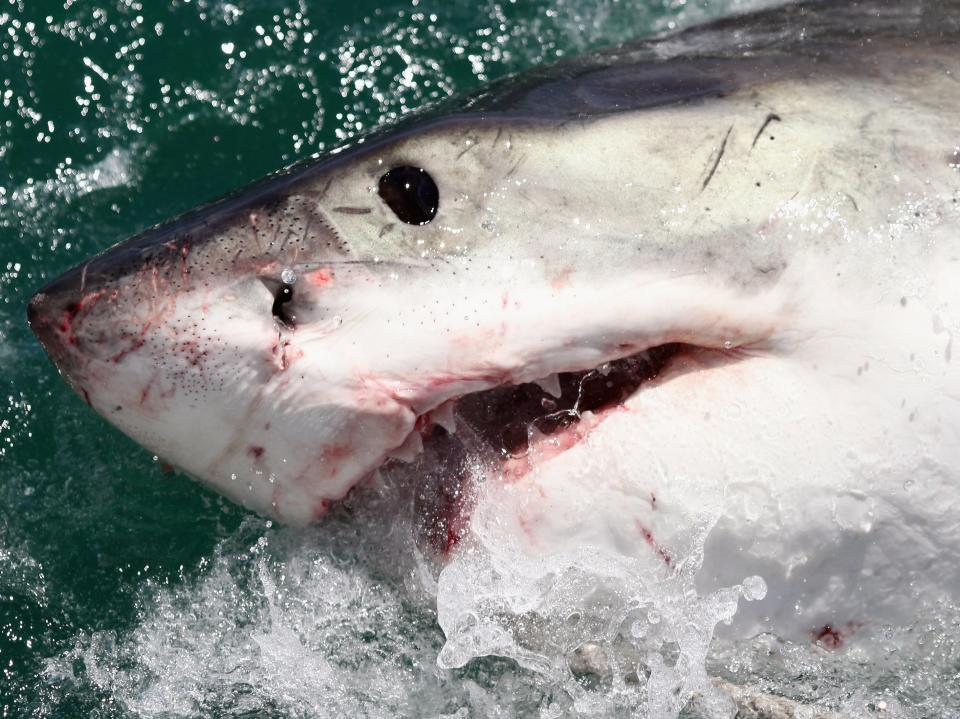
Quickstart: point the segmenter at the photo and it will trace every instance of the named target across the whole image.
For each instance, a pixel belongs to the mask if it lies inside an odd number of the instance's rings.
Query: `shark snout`
[[[27,318],[30,327],[50,357],[60,370],[68,373],[78,357],[78,338],[75,326],[84,306],[83,278],[82,277],[83,267],[78,267],[66,272],[36,292],[27,304]]]
[[[117,247],[66,271],[40,288],[27,303],[27,317],[29,326],[59,369],[68,374],[79,363],[91,356],[102,354],[118,339],[115,335],[122,330],[122,323],[116,322],[120,302],[119,289],[128,275],[134,270],[136,255],[124,247]],[[135,302],[127,301],[127,306],[136,306]]]

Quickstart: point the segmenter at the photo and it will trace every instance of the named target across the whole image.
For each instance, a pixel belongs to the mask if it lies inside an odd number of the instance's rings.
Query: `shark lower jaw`
[[[562,372],[531,382],[499,385],[489,389],[471,392],[446,401],[439,407],[418,416],[416,426],[405,443],[384,462],[386,469],[396,465],[396,459],[410,465],[418,478],[427,478],[428,490],[420,493],[421,539],[439,555],[448,555],[459,543],[468,528],[473,482],[492,480],[505,484],[520,482],[542,464],[584,442],[609,416],[630,411],[630,406],[646,390],[661,388],[673,379],[692,372],[704,372],[745,359],[751,351],[746,348],[713,348],[684,343],[667,343],[581,370]]]

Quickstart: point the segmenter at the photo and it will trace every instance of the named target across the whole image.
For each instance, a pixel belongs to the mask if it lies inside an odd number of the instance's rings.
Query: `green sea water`
[[[125,237],[313,153],[322,152],[425,104],[562,56],[749,7],[747,3],[673,0],[499,0],[234,0],[0,0],[0,717],[252,716],[508,716],[537,713],[550,703],[550,691],[497,660],[476,664],[461,673],[438,673],[433,660],[444,639],[428,607],[407,601],[402,591],[353,570],[350,557],[335,561],[342,544],[314,542],[320,533],[286,534],[175,473],[96,416],[59,378],[25,324],[25,302],[45,280]],[[282,634],[275,619],[273,566],[287,562],[286,623],[302,630],[297,638]],[[323,596],[305,588],[323,572]],[[310,605],[324,604],[321,620]]]

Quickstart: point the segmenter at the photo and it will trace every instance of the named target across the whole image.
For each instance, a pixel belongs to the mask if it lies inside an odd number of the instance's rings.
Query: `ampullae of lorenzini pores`
[[[435,655],[442,670],[459,670],[484,657],[507,657],[556,694],[536,704],[549,716],[592,715],[618,705],[656,719],[687,711],[718,718],[755,704],[759,716],[913,716],[908,692],[872,692],[839,705],[784,691],[732,660],[715,672],[707,656],[767,644],[868,665],[923,617],[953,616],[960,592],[960,365],[952,350],[960,322],[960,3],[912,2],[803,3],[758,12],[532,69],[294,167],[106,250],[44,286],[29,303],[29,323],[63,377],[91,408],[169,465],[283,527],[289,543],[379,518],[411,601],[435,607],[444,638]],[[282,603],[302,579],[270,575],[270,602]],[[272,626],[308,651],[319,641],[276,619]]]

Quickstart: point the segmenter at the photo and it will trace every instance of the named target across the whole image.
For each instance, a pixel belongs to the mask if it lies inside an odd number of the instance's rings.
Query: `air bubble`
[[[745,578],[742,584],[742,593],[744,598],[748,601],[758,601],[763,599],[767,593],[767,587],[766,583],[762,577],[755,575]]]

